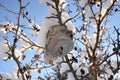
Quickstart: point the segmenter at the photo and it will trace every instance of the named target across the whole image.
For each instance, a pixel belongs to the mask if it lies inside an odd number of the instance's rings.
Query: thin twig
[[[5,10],[14,14],[20,14],[16,12],[15,12],[11,10],[10,10],[0,3],[0,6],[5,9]]]

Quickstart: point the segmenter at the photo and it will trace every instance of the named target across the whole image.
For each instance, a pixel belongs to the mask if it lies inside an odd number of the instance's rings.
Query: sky
[[[43,20],[44,16],[47,12],[47,7],[45,5],[41,5],[38,0],[23,0],[23,5],[27,4],[29,1],[30,3],[27,8],[26,11],[28,11],[31,18],[35,18],[34,17],[36,18],[36,22],[39,24],[41,24],[42,20]],[[9,9],[13,11],[18,12],[19,6],[18,0],[9,0],[11,1],[7,0],[0,0],[0,4],[1,3],[7,7]],[[8,18],[9,20],[14,21],[15,21],[15,17],[17,16],[13,16],[15,15],[8,12],[1,8],[0,9],[0,22],[2,22],[6,21],[4,17],[5,16],[9,17]],[[8,14],[10,16],[7,16]]]
[[[41,25],[44,17],[45,15],[45,13],[46,15],[48,11],[48,7],[46,5],[42,4],[40,4],[38,0],[22,0],[24,5],[29,2],[30,2],[30,3],[26,9],[26,11],[30,12],[29,13],[29,15],[32,19],[36,18],[35,19],[37,23],[37,24]],[[12,22],[17,23],[17,15],[11,13],[7,11],[0,7],[0,23],[6,22],[7,21],[6,18]],[[19,6],[18,1],[16,0],[0,0],[0,3],[9,9],[15,12],[18,12]],[[13,61],[9,61],[7,62],[3,61],[0,57],[0,72],[7,72],[11,73],[12,71],[12,67],[13,69],[15,62]],[[119,23],[120,19],[119,20],[120,16],[120,13],[116,13],[113,18],[113,16],[112,15],[109,19],[113,21],[108,22],[111,27],[112,25],[112,29],[114,25],[118,27],[120,27],[120,21]],[[22,20],[21,23],[24,24],[28,25],[26,21],[24,20]],[[75,9],[73,8],[75,7],[71,7],[71,10]],[[72,0],[68,0],[69,2]],[[77,23],[76,25],[78,25]]]

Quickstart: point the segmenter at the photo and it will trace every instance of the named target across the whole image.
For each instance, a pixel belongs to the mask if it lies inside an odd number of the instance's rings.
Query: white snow
[[[8,54],[5,53],[9,52],[9,49],[6,41],[2,41],[4,42],[0,42],[0,57],[4,59],[7,59],[8,58]]]
[[[43,4],[49,3],[53,5],[54,5],[52,1],[50,0],[39,0],[40,3]]]
[[[94,26],[96,26],[96,22],[94,18],[94,16],[92,12],[92,10],[91,10],[89,5],[88,4],[85,8],[85,17],[86,21],[91,22],[92,22]]]
[[[9,73],[4,73],[0,72],[0,79],[2,80],[12,80],[12,75]],[[1,78],[2,76],[2,79]]]
[[[18,72],[19,70],[17,65],[14,66],[11,76],[12,74],[12,80],[22,80],[22,76],[20,72]],[[28,74],[26,70],[24,73],[25,80],[26,78],[27,73]],[[25,76],[25,74],[26,74],[26,75]],[[19,76],[19,77],[18,78],[18,76]]]
[[[75,80],[75,79],[72,73],[70,72],[69,71],[67,80]]]
[[[6,73],[0,72],[0,76],[2,77],[2,80],[22,80],[21,76],[20,75],[18,79],[17,73],[18,69],[17,64],[14,68],[12,73]],[[0,79],[1,79],[1,78],[0,77]]]
[[[108,65],[105,67],[105,71],[109,74],[105,76],[112,75],[113,75],[113,73],[111,69],[110,69]]]
[[[0,37],[1,39],[3,34],[4,34],[1,30],[0,32]]]
[[[93,25],[96,27],[97,24],[96,24],[96,20],[98,20],[98,19],[102,19],[103,17],[106,13],[109,7],[112,5],[113,2],[113,0],[106,0],[106,1],[102,7],[101,11],[96,12],[95,14],[94,9],[92,14],[91,8],[90,8],[90,5],[88,3],[89,0],[80,0],[79,2],[81,3],[78,4],[82,7],[84,7],[84,11],[86,12],[84,14],[85,14],[85,19],[86,19],[86,21],[91,22],[93,23]],[[96,3],[97,5],[100,5],[100,2],[99,1],[96,1]],[[96,17],[96,20],[95,20]],[[94,15],[93,14],[94,13]],[[96,15],[94,16],[94,15]],[[99,16],[99,15],[101,15]]]
[[[7,57],[12,54],[10,50],[6,41],[2,41],[4,42],[0,42],[0,46],[1,44],[0,49],[0,57],[4,59],[8,59],[9,58]],[[22,54],[19,49],[15,48],[15,54],[16,58],[19,58]],[[6,53],[7,53],[7,54],[6,55]],[[10,55],[8,55],[8,54],[9,54]]]
[[[28,24],[31,26],[36,27],[34,28],[40,29],[41,28],[40,25],[39,25],[33,20],[31,20]]]
[[[52,0],[39,0],[40,3],[44,4],[49,3],[53,5],[54,6],[55,6]],[[62,9],[66,6],[67,2],[66,4],[66,0],[59,0],[60,2],[59,3],[59,7],[61,7],[60,5],[62,4]],[[64,3],[64,4],[63,5],[63,3]]]
[[[70,70],[70,69],[67,63],[63,63],[61,64],[60,73],[66,72],[64,71]]]
[[[14,79],[18,79],[17,73],[18,69],[18,66],[16,64],[13,69],[12,74]]]
[[[8,30],[14,32],[16,30],[17,30],[17,25],[16,25],[13,23],[7,22],[3,22],[5,23],[0,23],[0,31],[3,31],[5,34],[7,31]],[[19,32],[20,30],[21,29],[18,30]]]
[[[15,50],[15,54],[16,58],[19,58],[22,54],[20,50],[16,48]]]
[[[0,72],[0,77],[3,77],[2,78],[2,80],[22,80],[22,75],[21,77],[20,72],[18,75],[18,66],[16,64],[15,67],[13,69],[12,73],[6,73]],[[27,74],[26,71],[25,74]],[[19,79],[18,77],[19,74]],[[24,76],[25,76],[25,75],[24,74]],[[1,78],[0,78],[0,79],[1,79]]]
[[[92,50],[95,46],[96,42],[97,32],[95,31],[92,35],[90,41],[90,45],[92,48]]]
[[[99,17],[99,13],[101,16],[100,18],[101,20],[106,13],[109,7],[113,4],[113,0],[106,0],[105,5],[102,7],[101,12],[99,10],[95,16],[98,21]]]
[[[118,61],[113,61],[110,63],[113,68],[116,69],[118,65],[117,62]]]
[[[77,63],[72,63],[72,66],[74,70],[75,70],[79,69],[79,64]]]
[[[69,31],[72,31],[74,33],[76,31],[75,27],[71,21],[68,21],[66,24],[67,27]],[[62,20],[63,24],[66,20],[70,19],[70,17],[67,12],[62,12],[62,16],[61,14],[62,18]]]
[[[76,74],[77,75],[81,75],[82,73],[81,74],[81,70],[82,68],[85,72],[85,74],[84,75],[88,73],[89,73],[88,67],[83,66],[83,67],[77,69]]]
[[[69,60],[72,59],[73,55],[74,54],[67,54],[67,56]]]
[[[81,7],[85,7],[85,6],[88,2],[88,0],[80,0],[79,3],[81,6]]]
[[[35,30],[30,30],[30,34],[33,36],[38,36],[38,34],[39,32]]]

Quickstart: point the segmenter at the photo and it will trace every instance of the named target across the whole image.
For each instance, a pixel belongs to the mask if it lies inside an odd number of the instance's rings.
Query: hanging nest
[[[55,25],[51,27],[47,34],[46,39],[46,44],[45,49],[46,47],[45,61],[48,60],[46,61],[50,61],[52,59],[56,59],[58,57],[63,56],[70,52],[73,48],[74,44],[73,39],[73,35],[72,31],[68,31],[66,27],[58,25]]]

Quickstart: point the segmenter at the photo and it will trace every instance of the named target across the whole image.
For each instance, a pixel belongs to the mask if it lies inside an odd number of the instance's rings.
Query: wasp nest
[[[57,25],[55,25],[51,27],[47,34],[46,39],[46,44],[45,49],[46,47],[45,61],[50,61],[52,59],[56,59],[58,57],[63,56],[70,52],[73,48],[74,45],[73,40],[73,36],[72,31],[68,31],[66,27]]]

